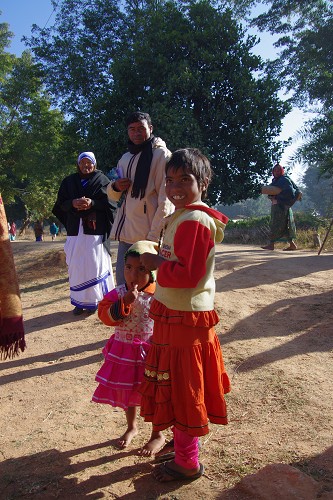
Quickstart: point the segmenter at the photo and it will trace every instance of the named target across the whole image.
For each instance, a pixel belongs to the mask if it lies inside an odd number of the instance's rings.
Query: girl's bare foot
[[[153,431],[149,440],[137,453],[141,456],[148,457],[156,454],[163,446],[165,442],[165,438],[162,432],[155,432]]]
[[[174,439],[172,438],[171,440],[167,441],[163,447],[156,453],[155,454],[155,463],[158,463],[171,460],[175,458],[174,443]]]
[[[132,440],[138,433],[138,432],[137,428],[133,428],[129,429],[129,427],[124,434],[120,437],[117,443],[118,447],[121,449],[125,448],[130,444]]]
[[[155,455],[158,456],[167,454],[171,452],[174,452],[174,439],[172,438],[171,440],[167,441],[164,445]]]

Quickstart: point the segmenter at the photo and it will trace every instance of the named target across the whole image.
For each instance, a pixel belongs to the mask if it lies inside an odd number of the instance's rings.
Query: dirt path
[[[245,475],[259,471],[268,464],[284,463],[293,465],[316,479],[319,488],[317,498],[333,498],[333,449],[332,444],[333,414],[333,315],[332,311],[333,253],[318,256],[313,252],[266,252],[255,247],[223,245],[218,246],[216,265],[216,305],[221,318],[218,330],[233,388],[228,398],[230,423],[227,427],[211,426],[211,433],[203,440],[201,457],[206,469],[204,477],[191,484],[170,483],[161,485],[151,478],[151,461],[137,457],[136,452],[149,436],[150,426],[140,421],[140,434],[128,451],[119,451],[113,444],[124,428],[123,411],[89,402],[95,387],[94,376],[101,363],[101,349],[111,332],[95,316],[75,318],[71,312],[62,241],[37,243],[30,241],[16,241],[13,246],[20,282],[25,321],[27,349],[18,359],[0,362],[1,441],[0,462],[0,499],[23,499],[119,498],[132,499],[246,499],[230,489]]]

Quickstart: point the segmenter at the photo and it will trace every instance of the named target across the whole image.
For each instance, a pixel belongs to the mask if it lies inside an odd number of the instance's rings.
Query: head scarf
[[[125,261],[128,255],[132,255],[139,256],[146,252],[156,254],[158,254],[157,247],[158,249],[158,244],[155,242],[147,240],[142,240],[133,244],[127,251],[125,255]],[[154,271],[150,271],[150,276],[151,274],[152,281],[156,281],[156,272]]]
[[[96,165],[96,160],[95,156],[93,152],[82,152],[78,157],[78,158],[77,162],[79,166],[80,161],[84,158],[88,158],[93,164],[95,167]]]
[[[277,178],[283,176],[285,172],[283,167],[278,163],[273,167],[273,171],[272,172],[274,177]],[[278,170],[277,176],[276,173],[274,176],[274,170]]]

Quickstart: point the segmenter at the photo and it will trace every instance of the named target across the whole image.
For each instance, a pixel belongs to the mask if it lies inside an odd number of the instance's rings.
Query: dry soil
[[[232,488],[243,477],[261,470],[267,464],[285,463],[295,466],[318,481],[321,493],[333,496],[333,449],[332,445],[333,413],[333,346],[332,309],[333,253],[323,253],[319,256],[313,251],[271,252],[252,246],[218,245],[216,260],[216,307],[221,319],[217,329],[223,350],[226,366],[232,382],[232,392],[227,397],[230,422],[228,426],[211,426],[211,433],[202,440],[201,460],[205,466],[205,475],[197,481],[189,484],[173,483],[159,484],[151,476],[152,460],[140,458],[136,452],[149,436],[150,426],[140,420],[140,433],[127,451],[115,448],[115,441],[122,433],[125,423],[123,412],[106,405],[93,404],[90,400],[96,385],[94,377],[102,361],[101,349],[112,331],[95,316],[72,316],[62,240],[37,242],[22,239],[12,243],[20,285],[24,313],[27,348],[18,358],[0,362],[0,442],[0,499],[97,499],[102,498],[149,499],[215,499],[232,498]]]

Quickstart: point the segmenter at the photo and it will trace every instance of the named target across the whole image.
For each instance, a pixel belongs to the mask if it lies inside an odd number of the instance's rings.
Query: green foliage
[[[226,226],[224,243],[249,244],[261,245],[268,242],[270,230],[270,216],[263,217],[252,218],[235,221],[230,220]],[[330,224],[330,220],[316,215],[310,212],[296,212],[294,216],[297,232],[297,242],[298,246],[308,248],[314,246],[313,241],[314,233],[319,235],[323,238]]]
[[[303,207],[303,202],[305,203],[305,207],[324,217],[331,217],[333,213],[333,179],[327,174],[320,175],[320,171],[316,164],[311,163],[305,173],[302,180],[303,185],[302,190],[305,193],[301,204]]]
[[[306,230],[311,229],[315,229],[317,230],[322,227],[327,228],[329,220],[309,212],[298,212],[294,214],[295,223],[298,229]],[[255,217],[247,219],[243,219],[238,221],[229,220],[227,228],[240,228],[244,229],[265,227],[269,224],[270,220],[270,215],[266,216],[260,217]]]
[[[243,229],[248,228],[248,229],[252,228],[256,228],[260,227],[265,226],[270,223],[270,216],[263,216],[261,217],[255,217],[247,219],[243,219],[236,221],[232,221],[231,219],[228,223],[228,228],[241,228]]]
[[[103,170],[107,171],[114,166],[126,147],[126,131],[123,126],[126,116],[134,110],[139,109],[149,112],[153,119],[156,134],[165,139],[170,149],[187,146],[199,147],[209,156],[216,174],[210,190],[210,202],[230,203],[254,196],[260,182],[266,178],[273,164],[281,155],[283,144],[274,142],[281,130],[281,120],[290,110],[289,104],[279,99],[280,80],[267,73],[261,59],[250,52],[256,42],[254,37],[246,37],[226,3],[205,0],[184,2],[168,1],[127,1],[122,11],[118,7],[119,2],[108,0],[68,0],[59,3],[55,26],[48,29],[33,28],[33,35],[28,42],[43,71],[46,84],[53,97],[71,117],[87,147],[93,149]],[[246,9],[248,2],[244,1],[239,9]]]
[[[311,212],[299,212],[294,214],[295,222],[297,229],[304,230],[311,230],[309,229],[318,230],[321,228],[326,228],[328,224],[328,220]]]
[[[229,220],[225,232],[225,237],[224,241],[227,243],[252,244],[263,244],[268,238],[270,227],[270,216],[257,217],[235,221]]]
[[[271,203],[267,196],[259,196],[259,198],[254,199],[250,199],[230,205],[217,205],[215,208],[223,213],[228,217],[232,219],[241,218],[253,218],[262,216],[266,215],[270,213]]]
[[[304,142],[295,155],[296,159],[305,161],[308,165],[316,168],[317,176],[322,175],[333,178],[333,108],[327,111],[324,111],[316,117],[306,123],[302,134],[303,136]]]
[[[304,145],[300,146],[295,156],[296,160],[301,160],[317,166],[321,171],[333,176],[333,155],[332,151],[333,139],[332,121],[333,111],[333,1],[315,0],[308,2],[301,0],[268,0],[264,2],[270,6],[267,11],[252,21],[260,30],[268,29],[272,33],[280,35],[276,46],[282,49],[277,60],[270,65],[274,75],[279,75],[282,80],[287,91],[293,93],[292,102],[301,108],[310,109],[319,115],[308,121],[303,131]],[[253,1],[253,5],[258,3]]]
[[[14,58],[14,56],[4,51],[10,44],[10,40],[13,36],[13,33],[9,31],[9,27],[7,23],[0,23],[0,83],[2,83],[7,73],[11,70]]]
[[[40,71],[33,61],[30,53],[25,51],[20,58],[11,57],[11,66],[7,66],[7,71],[0,83],[0,178],[2,195],[6,204],[15,203],[24,208],[26,218],[44,218],[48,216],[54,203],[58,187],[63,176],[71,170],[74,159],[71,152],[73,145],[69,139],[68,126],[63,116],[58,110],[52,109],[47,95],[43,89],[40,78]]]

